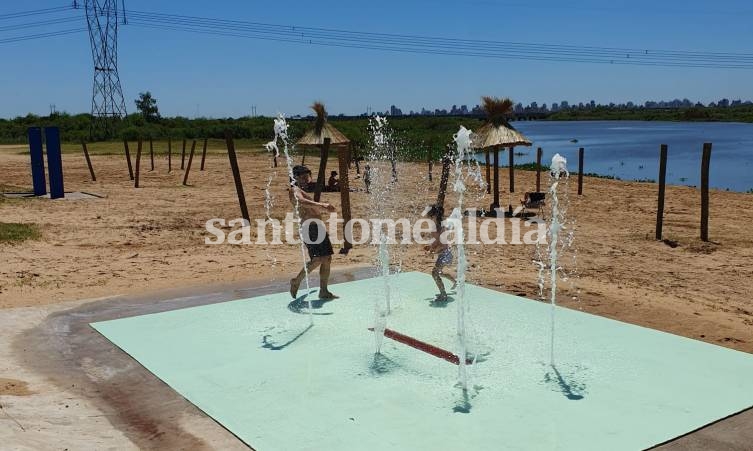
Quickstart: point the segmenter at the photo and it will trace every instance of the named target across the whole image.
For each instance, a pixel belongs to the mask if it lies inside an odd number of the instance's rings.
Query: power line
[[[22,36],[18,36],[10,38],[0,39],[0,44],[12,43],[21,41],[37,39],[55,37],[77,33],[87,31],[87,28],[77,28],[75,29],[61,30],[53,32],[35,34]]]
[[[77,21],[81,22],[81,15],[76,15],[78,16],[63,18],[51,19],[42,21],[34,22],[30,22],[12,25],[0,26],[0,32],[14,30],[20,30],[42,26],[53,25],[64,23]]]
[[[475,40],[379,33],[357,32],[343,30],[283,25],[168,14],[129,11],[131,24],[151,28],[273,41],[313,45],[399,52],[494,58],[511,58],[544,61],[578,62],[652,66],[740,69],[753,69],[753,54],[721,52],[678,51],[551,44],[536,44],[515,42]]]
[[[147,28],[194,33],[339,48],[362,49],[402,53],[474,57],[496,59],[517,59],[537,61],[588,63],[622,65],[722,69],[753,69],[753,53],[668,50],[551,44],[467,39],[399,34],[364,32],[327,28],[306,27],[151,12],[128,10],[128,24]],[[33,26],[55,25],[74,20],[74,18],[60,18],[43,21],[0,27],[0,31],[29,28]],[[23,17],[75,9],[69,6],[8,14],[0,18]],[[0,40],[1,43],[55,36],[75,32],[71,30],[64,30],[47,35],[39,34]]]
[[[74,9],[73,6],[66,6],[62,7],[57,7],[42,9],[3,14],[0,15],[0,20],[13,19],[20,17],[25,17],[37,15],[41,15],[54,13],[62,11],[70,10]]]

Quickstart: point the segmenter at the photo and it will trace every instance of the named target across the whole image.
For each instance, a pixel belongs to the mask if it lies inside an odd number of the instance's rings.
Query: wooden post
[[[303,153],[301,165],[304,165],[305,167],[305,161],[307,146],[302,146],[303,148]]]
[[[427,151],[428,173],[428,179],[431,183],[433,180],[433,167],[432,148],[433,147],[429,146]]]
[[[208,140],[209,139],[205,138],[203,144],[202,157],[200,167],[200,171],[204,171],[206,154],[207,152],[207,144]]]
[[[225,134],[228,155],[233,175],[242,216],[250,226],[250,217],[248,211],[238,165],[232,134],[228,129]]]
[[[499,155],[500,147],[496,145],[493,149],[494,152],[493,157],[494,174],[494,178],[493,182],[494,186],[493,188],[494,194],[493,202],[491,206],[491,210],[499,209]]]
[[[320,200],[322,191],[324,186],[326,173],[327,159],[329,151],[330,142],[330,138],[324,138],[324,144],[320,146],[320,162],[316,186],[314,196],[314,200],[318,203]]]
[[[660,158],[659,181],[657,216],[656,227],[656,240],[662,240],[663,217],[665,194],[666,171],[667,155],[668,147],[665,143],[660,146]]]
[[[342,219],[346,225],[352,220],[349,191],[349,180],[348,175],[350,158],[351,152],[348,146],[341,145],[338,149],[339,164],[340,174],[339,181],[342,210]],[[343,247],[339,252],[346,255],[353,246],[352,242],[344,235],[344,243]]]
[[[509,159],[508,157],[509,165],[509,185],[510,193],[515,193],[514,172],[514,147],[509,147]]]
[[[490,153],[490,149],[487,147],[485,150],[485,156],[486,176],[487,194],[491,194],[491,187],[492,185],[491,180],[491,176]]]
[[[190,152],[188,163],[185,172],[183,181],[183,185],[187,187],[187,183],[189,174],[191,167],[195,149],[196,145],[196,140],[193,140]]]
[[[442,159],[442,170],[438,195],[437,200],[437,204],[441,209],[441,215],[439,215],[438,220],[439,224],[444,218],[444,206],[446,193],[450,170],[450,165],[452,164],[452,160],[446,155]]]
[[[536,192],[541,192],[540,183],[541,169],[541,163],[543,151],[541,147],[537,147],[536,176]]]
[[[509,164],[509,182],[508,205],[508,213],[511,218],[513,211],[512,202],[512,195],[515,191],[514,174],[514,147],[508,147],[509,154],[508,158]]]
[[[170,173],[172,169],[171,166],[171,139],[172,138],[168,137],[168,173]]]
[[[185,169],[185,165],[186,145],[186,141],[185,137],[182,141],[182,145],[181,162],[181,170],[183,170]]]
[[[578,175],[579,173],[578,180],[578,195],[582,195],[583,180],[584,162],[584,148],[580,146],[579,151],[579,164]]]
[[[154,171],[154,159],[153,144],[153,140],[150,136],[149,143],[150,157],[151,167],[150,171]]]
[[[92,181],[96,181],[95,173],[94,172],[88,151],[87,146],[83,138],[81,142],[82,144],[83,151],[87,164],[92,180]]]
[[[134,176],[133,171],[130,154],[128,143],[128,142],[125,138],[124,140],[124,144],[125,154],[127,162],[130,180],[134,180]]]
[[[135,188],[139,188],[140,165],[140,161],[142,149],[142,140],[140,137],[138,140],[137,149],[135,169],[136,169],[135,174],[135,181],[134,186]]]
[[[709,171],[712,143],[704,143],[703,148],[701,175],[701,241],[708,241],[709,200]]]

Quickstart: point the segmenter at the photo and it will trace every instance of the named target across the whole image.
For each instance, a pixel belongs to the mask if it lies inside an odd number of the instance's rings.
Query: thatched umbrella
[[[499,154],[500,148],[509,147],[510,179],[510,192],[514,192],[514,174],[513,147],[518,145],[531,146],[531,141],[509,124],[507,118],[512,112],[513,102],[508,98],[497,98],[485,96],[481,99],[487,116],[486,123],[472,135],[473,148],[486,150],[487,181],[490,177],[489,170],[489,155],[490,149],[494,148],[494,200],[491,206],[492,210],[499,207]]]
[[[327,113],[323,103],[316,101],[311,107],[317,115],[314,127],[306,132],[297,142],[298,146],[303,146],[303,163],[305,159],[306,147],[311,146],[319,147],[321,157],[314,197],[315,201],[319,202],[324,184],[328,154],[330,145],[338,147],[338,154],[340,174],[339,182],[341,197],[343,219],[347,225],[351,218],[349,195],[348,170],[349,157],[348,146],[350,142],[347,137],[333,126],[327,122]],[[353,244],[346,240],[345,244],[341,252],[346,254]]]

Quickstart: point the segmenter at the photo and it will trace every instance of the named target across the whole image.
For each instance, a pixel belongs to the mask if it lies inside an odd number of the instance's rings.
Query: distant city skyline
[[[533,4],[488,0],[458,0],[451,3],[423,0],[384,0],[374,3],[321,0],[315,3],[292,0],[281,7],[238,0],[210,4],[197,0],[125,0],[127,24],[120,26],[118,45],[119,71],[127,110],[134,113],[137,93],[151,91],[165,116],[241,117],[251,115],[309,115],[308,105],[320,99],[333,114],[360,115],[368,109],[385,112],[393,103],[404,112],[476,105],[482,95],[509,97],[523,105],[584,102],[644,104],[648,99],[687,99],[705,104],[722,99],[753,99],[752,69],[719,68],[715,66],[753,65],[753,35],[748,31],[753,11],[748,1],[732,0],[716,6],[701,0],[654,2],[643,0],[606,6],[599,0],[574,0],[565,5],[553,0],[542,0]],[[5,2],[0,9],[0,55],[5,63],[0,91],[0,118],[11,118],[31,114],[46,115],[51,110],[76,114],[91,110],[93,64],[86,24],[80,9],[63,11],[53,16],[55,24],[40,24],[47,16],[27,18],[13,13],[72,5],[69,0],[28,0],[22,3]],[[203,34],[198,30],[186,31],[164,21],[156,28],[138,20],[140,14],[172,14],[195,21],[215,18],[288,31],[290,39],[278,40],[262,31]],[[673,53],[655,65],[594,64],[588,54],[614,53],[612,49],[625,49],[635,56]],[[294,38],[296,29],[337,30],[337,36],[358,33],[357,40],[372,39],[363,47]],[[459,50],[469,40],[500,48],[500,55],[482,58]],[[427,39],[439,46],[453,46],[455,54],[407,52],[410,46]],[[712,62],[697,59],[699,67],[672,67],[675,58],[693,58],[695,54],[711,55]],[[71,34],[29,40],[25,38],[50,31],[52,26],[74,29]],[[400,51],[384,50],[395,36],[403,36]]]

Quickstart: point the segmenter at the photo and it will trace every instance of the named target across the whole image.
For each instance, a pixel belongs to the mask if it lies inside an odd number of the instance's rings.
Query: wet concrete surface
[[[74,399],[84,400],[91,405],[137,449],[248,449],[243,443],[90,327],[89,323],[215,303],[288,291],[288,278],[273,281],[236,283],[204,288],[178,289],[140,296],[123,296],[85,303],[47,314],[32,328],[16,334],[11,344],[13,356],[23,368],[40,375]],[[753,410],[748,410],[655,448],[662,451],[697,450],[753,450]],[[332,273],[332,283],[363,279],[374,275],[372,268],[356,268]],[[112,448],[122,449],[116,440],[99,442],[92,436],[92,443],[116,443]],[[64,449],[52,443],[45,449]],[[65,434],[67,429],[61,424],[58,434]],[[15,435],[23,439],[23,432]],[[714,381],[709,381],[710,390]]]

